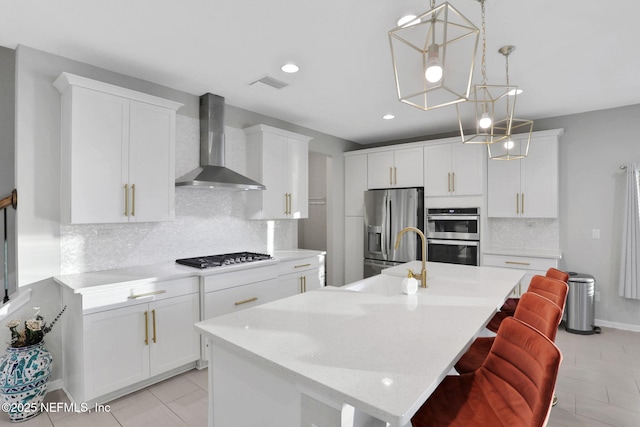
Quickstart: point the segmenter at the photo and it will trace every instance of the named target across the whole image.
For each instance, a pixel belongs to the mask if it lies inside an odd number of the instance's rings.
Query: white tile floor
[[[549,423],[550,427],[579,426],[606,426],[635,427],[640,426],[640,333],[603,328],[601,334],[585,336],[567,333],[561,328],[555,341],[563,353],[564,359],[557,382],[556,393],[559,399],[558,405],[552,409]],[[207,370],[194,370],[111,402],[111,411],[99,413],[45,413],[19,425],[26,427],[119,427],[174,427],[181,426],[198,427],[207,425]],[[47,396],[48,400],[56,402],[69,402],[61,391],[53,391]],[[0,413],[0,426],[12,425],[5,413]]]

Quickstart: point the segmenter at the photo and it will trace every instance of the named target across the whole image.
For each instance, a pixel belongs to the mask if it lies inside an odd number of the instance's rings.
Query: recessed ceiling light
[[[416,24],[420,22],[420,20],[416,19],[416,15],[405,15],[397,21],[398,28],[407,24],[412,25]]]
[[[282,71],[286,72],[287,73],[295,73],[299,71],[299,67],[296,65],[292,63],[287,63],[281,67]]]
[[[382,117],[382,118],[386,120],[390,120],[395,118],[396,117],[392,114],[387,114]]]

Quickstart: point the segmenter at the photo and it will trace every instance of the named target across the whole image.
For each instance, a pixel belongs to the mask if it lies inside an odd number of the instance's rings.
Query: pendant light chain
[[[485,0],[479,0],[481,4],[481,29],[483,37],[482,46],[481,68],[482,78],[482,85],[486,85],[487,81],[486,74],[486,36],[485,13]]]
[[[510,52],[508,50],[505,56],[505,63],[506,81],[506,85],[509,86],[509,60],[508,60]],[[507,96],[506,105],[506,112],[508,116],[510,109],[510,96]],[[515,92],[514,95],[516,95]]]

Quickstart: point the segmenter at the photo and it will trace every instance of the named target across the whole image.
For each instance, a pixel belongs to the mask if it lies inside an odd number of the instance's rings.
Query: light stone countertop
[[[488,267],[472,267],[428,262],[428,289],[419,288],[416,295],[402,295],[400,284],[402,277],[382,274],[340,288],[328,287],[196,323],[196,329],[212,343],[305,388],[348,404],[394,426],[404,425],[433,391],[524,275],[526,271]],[[395,268],[399,272],[416,266],[409,263]]]
[[[284,251],[275,251],[272,255],[275,259],[255,262],[201,269],[185,266],[169,261],[155,264],[118,269],[63,275],[55,276],[54,280],[61,285],[69,287],[76,293],[83,293],[99,291],[120,286],[128,286],[196,276],[206,276],[243,270],[271,265],[275,265],[279,262],[324,254],[320,251],[302,250],[293,249]]]

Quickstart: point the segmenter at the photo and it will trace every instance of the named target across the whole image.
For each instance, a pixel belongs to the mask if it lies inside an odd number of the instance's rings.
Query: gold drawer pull
[[[154,308],[152,311],[152,317],[153,333],[153,337],[152,339],[155,344],[157,342],[156,337],[156,312]]]
[[[132,205],[131,216],[135,216],[135,204],[136,196],[135,189],[135,185],[134,183],[131,187],[132,191]]]
[[[309,263],[305,264],[299,265],[294,266],[294,268],[301,268],[311,266],[311,264]]]
[[[144,339],[145,345],[148,345],[148,312],[146,311],[144,312],[145,322],[145,341]]]
[[[246,300],[240,301],[235,302],[234,305],[237,306],[248,303],[253,302],[259,299],[257,297],[253,297]]]
[[[154,291],[146,293],[134,295],[131,295],[127,298],[131,299],[135,299],[143,297],[161,294],[166,293],[166,290],[157,290],[159,291]]]
[[[526,262],[507,261],[504,262],[507,264],[524,265],[530,265],[530,263]]]

